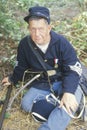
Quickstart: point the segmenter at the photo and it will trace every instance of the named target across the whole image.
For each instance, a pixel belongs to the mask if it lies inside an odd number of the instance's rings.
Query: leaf
[[[5,119],[8,119],[10,117],[10,113],[6,112],[5,115]]]

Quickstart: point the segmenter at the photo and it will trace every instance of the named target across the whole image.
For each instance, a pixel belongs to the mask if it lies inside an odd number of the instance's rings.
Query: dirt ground
[[[35,122],[31,116],[30,114],[26,113],[20,109],[20,107],[21,95],[19,95],[17,99],[14,102],[10,111],[7,111],[6,117],[4,121],[2,130],[25,130],[23,129],[28,130],[37,130],[37,129],[40,125],[40,123]],[[0,42],[0,80],[2,80],[4,76],[5,76],[12,72],[13,68],[9,63],[7,59],[7,62],[3,62],[6,61],[6,58],[10,58],[11,55],[16,53],[17,45],[18,44],[14,44],[14,41],[8,39],[8,40],[1,39]],[[68,127],[67,130],[87,130],[87,122],[84,122],[80,119],[76,120],[73,120]],[[69,7],[67,8],[66,8],[60,11],[61,18],[62,20],[62,16],[64,16],[63,18],[69,17],[73,17],[79,13],[79,8],[78,10],[76,6],[74,9],[70,7]],[[5,96],[6,92],[6,88],[2,88],[1,83],[0,81],[0,99],[3,99]],[[12,92],[11,98],[10,101],[12,98],[18,90],[14,88]],[[53,15],[52,16],[52,20],[57,19],[59,18],[57,17],[56,19],[55,15]],[[55,14],[56,11],[53,9],[50,10]],[[59,10],[60,9],[56,10],[59,11]],[[1,111],[1,106],[0,109]],[[65,12],[65,16],[64,14]],[[11,50],[13,51],[10,51]]]

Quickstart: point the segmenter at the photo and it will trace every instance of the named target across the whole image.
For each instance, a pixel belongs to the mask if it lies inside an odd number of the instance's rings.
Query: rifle
[[[0,114],[0,130],[1,130],[4,119],[5,115],[6,109],[7,108],[10,97],[12,89],[12,85],[9,85],[8,88],[6,95],[6,98],[3,104],[2,110]]]

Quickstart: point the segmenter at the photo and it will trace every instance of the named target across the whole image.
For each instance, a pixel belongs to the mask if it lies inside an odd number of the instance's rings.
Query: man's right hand
[[[2,81],[2,85],[4,86],[8,86],[12,84],[9,82],[9,77],[5,77]]]

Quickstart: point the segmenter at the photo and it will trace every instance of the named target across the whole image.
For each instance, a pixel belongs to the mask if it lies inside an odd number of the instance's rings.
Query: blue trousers
[[[56,107],[51,113],[47,121],[41,125],[38,129],[39,130],[65,130],[69,123],[71,119],[71,117],[65,112],[63,108],[60,108]],[[31,112],[32,107],[33,103],[33,101],[39,97],[41,95],[45,95],[43,96],[50,94],[50,91],[46,91],[38,89],[32,87],[32,88],[29,89],[29,90],[22,99],[21,103],[22,109],[23,109],[27,112]],[[60,94],[62,93],[62,86],[61,82],[55,82],[53,85],[53,89]],[[79,85],[75,93],[75,94],[78,104],[80,103],[82,96],[82,92],[80,87]]]

